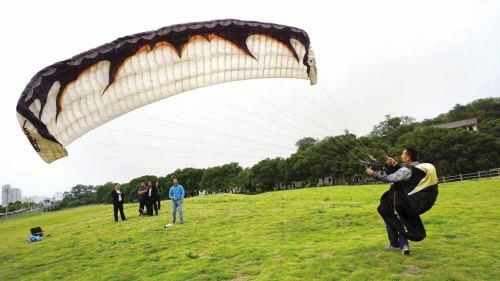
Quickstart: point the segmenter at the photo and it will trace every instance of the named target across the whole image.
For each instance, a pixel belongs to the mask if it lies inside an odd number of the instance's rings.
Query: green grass
[[[380,196],[387,187],[383,185],[316,188],[275,192],[252,196],[226,194],[187,199],[184,204],[186,223],[167,229],[162,227],[170,216],[170,204],[164,202],[160,217],[137,217],[137,204],[126,204],[127,222],[114,223],[112,216],[112,205],[97,205],[9,219],[0,223],[0,280],[290,280],[500,280],[499,259],[500,178],[440,185],[440,194],[434,208],[422,216],[429,236],[424,241],[411,244],[412,253],[410,257],[382,250],[387,243],[384,225],[376,210]],[[41,242],[29,244],[25,242],[30,227],[41,226],[49,236]]]

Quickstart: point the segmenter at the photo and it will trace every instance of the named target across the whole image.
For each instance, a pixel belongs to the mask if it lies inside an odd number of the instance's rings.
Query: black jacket
[[[397,163],[398,164],[392,165],[390,165],[386,163],[385,165],[384,163],[383,170],[387,173],[385,174],[389,175],[395,172],[401,168],[401,165]]]
[[[113,204],[115,205],[119,203],[124,203],[124,194],[122,191],[121,195],[121,199],[123,200],[119,201],[119,197],[118,194],[114,188],[111,193],[111,195],[113,199]]]
[[[156,199],[158,195],[157,188],[156,190],[155,186],[147,186],[147,193],[146,191],[145,195],[148,200],[156,200]],[[151,197],[150,195],[151,193]]]
[[[425,228],[419,216],[431,208],[435,202],[438,194],[438,188],[437,183],[426,187],[417,192],[413,192],[426,176],[426,171],[419,169],[418,165],[412,168],[412,173],[410,179],[406,181],[393,183],[388,191],[383,194],[380,201],[380,204],[377,209],[379,213],[387,224],[400,232],[408,239],[414,241],[422,241],[426,236]]]
[[[152,186],[151,198],[155,200],[157,200],[159,197],[159,191],[160,187]]]

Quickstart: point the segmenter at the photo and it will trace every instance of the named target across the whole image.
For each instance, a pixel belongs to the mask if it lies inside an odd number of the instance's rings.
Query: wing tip
[[[55,141],[46,138],[40,135],[30,121],[18,115],[20,124],[23,132],[32,146],[33,148],[46,163],[51,163],[58,159],[62,158],[68,155],[67,150],[59,143]]]

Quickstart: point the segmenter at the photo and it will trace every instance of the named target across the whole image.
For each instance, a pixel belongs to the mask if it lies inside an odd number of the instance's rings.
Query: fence
[[[36,212],[40,212],[44,209],[40,208],[36,208],[34,209],[26,209],[18,210],[6,213],[0,213],[0,219],[5,219],[5,218],[19,215]]]
[[[442,183],[460,181],[474,179],[479,179],[496,177],[500,177],[500,168],[495,168],[497,169],[493,169],[486,171],[480,171],[472,173],[468,173],[464,174],[460,173],[459,175],[447,176],[438,177],[439,183]]]

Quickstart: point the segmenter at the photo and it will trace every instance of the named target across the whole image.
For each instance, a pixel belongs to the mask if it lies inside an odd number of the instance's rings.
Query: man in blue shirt
[[[184,187],[182,185],[178,184],[178,180],[174,178],[173,181],[173,185],[174,186],[170,187],[169,193],[169,197],[172,201],[172,216],[173,220],[172,223],[175,224],[176,220],[176,215],[177,209],[179,212],[179,217],[181,225],[184,221],[182,210],[182,205],[183,199],[185,195]]]

